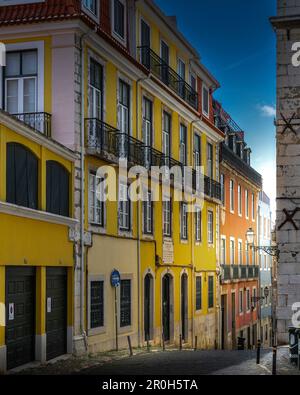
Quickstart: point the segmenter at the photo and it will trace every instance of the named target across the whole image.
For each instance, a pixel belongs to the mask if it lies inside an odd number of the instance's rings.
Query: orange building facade
[[[257,236],[257,220],[259,193],[262,187],[262,177],[251,166],[251,149],[246,146],[244,134],[231,118],[221,107],[218,102],[214,103],[217,124],[226,134],[225,142],[221,144],[220,173],[222,188],[222,206],[220,210],[220,240],[221,292],[220,300],[221,306],[220,329],[221,344],[223,349],[235,349],[241,344],[250,349],[256,344],[259,337],[259,307],[258,303],[260,294],[258,259],[252,245],[248,244],[246,234],[251,227]]]

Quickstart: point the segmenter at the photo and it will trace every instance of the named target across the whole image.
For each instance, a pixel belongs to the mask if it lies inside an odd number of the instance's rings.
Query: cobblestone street
[[[179,351],[170,349],[165,352],[156,349],[149,353],[144,350],[134,350],[134,357],[128,357],[128,352],[110,353],[84,358],[76,358],[72,357],[65,360],[61,360],[38,367],[39,366],[13,373],[19,374],[40,375],[77,374],[92,375],[142,375],[146,373],[153,375],[267,375],[271,375],[272,369],[272,350],[263,350],[261,354],[261,361],[260,366],[256,364],[256,351],[199,351],[195,352],[190,350]],[[289,363],[289,357],[288,348],[285,347],[278,350],[277,371],[277,375],[300,375],[300,371]]]

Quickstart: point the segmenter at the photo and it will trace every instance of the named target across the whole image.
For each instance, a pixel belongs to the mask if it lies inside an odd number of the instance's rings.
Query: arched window
[[[21,206],[27,207],[33,209],[38,209],[38,160],[34,154],[28,149],[22,145],[15,143],[7,143],[7,158],[6,181],[6,196],[7,202]]]
[[[67,170],[61,165],[57,162],[53,161],[47,161],[47,165],[46,170],[47,174],[46,187],[46,210],[51,213],[67,217],[70,215],[69,208],[69,174]]]

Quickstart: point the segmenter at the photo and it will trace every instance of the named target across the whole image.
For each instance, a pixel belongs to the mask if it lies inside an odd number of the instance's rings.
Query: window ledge
[[[4,202],[0,202],[0,213],[12,215],[25,218],[33,219],[41,221],[60,225],[71,226],[75,225],[79,222],[73,218],[69,218],[49,213],[24,207],[19,206],[12,204]]]

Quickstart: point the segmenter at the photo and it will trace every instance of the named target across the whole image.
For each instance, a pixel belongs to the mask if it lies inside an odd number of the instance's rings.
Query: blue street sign
[[[114,270],[111,274],[111,283],[112,287],[115,287],[116,288],[120,286],[121,278],[120,273],[116,270]]]

